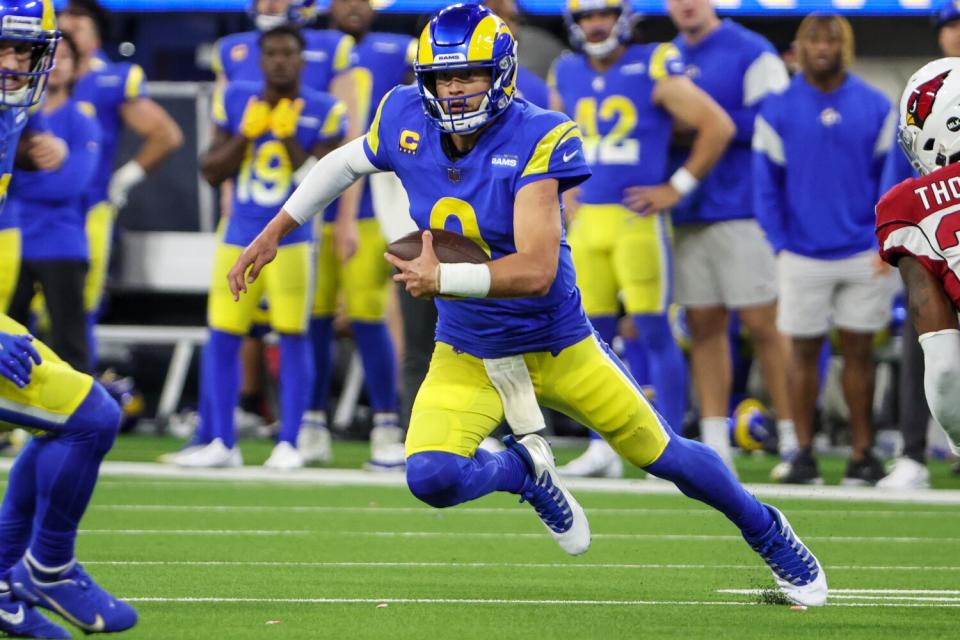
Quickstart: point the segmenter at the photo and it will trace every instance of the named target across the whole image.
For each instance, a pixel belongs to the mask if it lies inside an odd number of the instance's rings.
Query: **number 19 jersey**
[[[514,206],[517,193],[529,183],[550,178],[558,180],[560,191],[575,186],[591,175],[583,159],[580,131],[566,116],[537,107],[519,98],[480,135],[473,149],[460,158],[450,159],[444,151],[441,133],[425,116],[417,87],[403,85],[389,92],[380,105],[364,144],[368,158],[379,170],[396,172],[409,196],[411,216],[420,229],[435,228],[458,232],[477,242],[493,260],[518,251],[514,231]],[[544,296],[512,299],[437,299],[438,316],[436,339],[479,358],[494,358],[524,353],[549,351],[555,353],[589,336],[592,329],[583,311],[569,247],[562,235],[556,276],[550,290]]]
[[[925,176],[905,180],[886,193],[876,207],[876,233],[879,241],[881,258],[894,266],[901,256],[915,257],[932,275],[939,279],[955,307],[960,311],[960,164],[951,164]]]
[[[672,116],[653,102],[652,95],[657,81],[669,75],[680,75],[684,73],[683,57],[672,43],[630,45],[613,66],[603,73],[596,71],[585,54],[567,54],[560,57],[551,71],[548,81],[562,99],[565,111],[576,120],[583,134],[584,153],[594,176],[581,186],[578,200],[585,204],[602,204],[621,203],[626,187],[660,184],[667,179],[669,147],[672,129]]]
[[[241,167],[233,185],[233,208],[224,239],[227,244],[247,246],[277,212],[295,188],[293,177],[296,170],[283,143],[268,131],[257,139],[248,142]],[[308,155],[318,143],[343,137],[346,132],[346,109],[343,103],[328,94],[301,87],[300,95],[305,103],[297,123],[296,141]],[[213,120],[217,126],[232,135],[237,135],[248,101],[252,98],[261,99],[262,83],[235,82],[214,96],[212,111]],[[312,240],[312,225],[304,225],[285,237],[281,245]]]

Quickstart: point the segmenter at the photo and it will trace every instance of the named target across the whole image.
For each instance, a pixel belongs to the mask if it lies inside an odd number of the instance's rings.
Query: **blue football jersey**
[[[66,142],[69,153],[63,165],[54,171],[18,171],[10,189],[8,207],[11,214],[18,219],[22,235],[22,256],[24,260],[87,259],[89,254],[87,238],[85,232],[86,210],[83,196],[98,167],[101,134],[100,127],[89,105],[70,99],[54,112],[44,115],[50,132]]]
[[[357,87],[359,117],[365,128],[369,127],[374,114],[374,109],[390,89],[405,83],[416,53],[417,41],[409,36],[389,33],[369,33],[354,47],[351,61],[352,71]],[[369,180],[364,187],[358,213],[360,219],[375,217]],[[339,202],[334,202],[325,211],[324,219],[328,222],[335,220]]]
[[[293,175],[295,171],[284,144],[268,131],[256,140],[249,142],[241,168],[233,183],[233,205],[225,236],[225,243],[246,246],[264,228],[295,189]],[[301,96],[305,103],[299,119],[295,137],[300,146],[309,154],[318,143],[343,137],[346,132],[346,106],[328,94],[301,88]],[[212,117],[216,125],[232,135],[237,135],[248,101],[262,94],[262,83],[235,82],[229,85],[214,96]],[[304,225],[286,237],[281,244],[308,241],[312,239],[312,225]]]
[[[307,29],[302,31],[306,44],[303,54],[305,63],[301,77],[301,84],[316,91],[327,91],[334,76],[349,67],[354,40],[351,36],[334,30]],[[262,34],[258,31],[249,31],[225,36],[215,44],[211,67],[218,76],[222,75],[228,82],[262,82],[263,76],[260,61],[259,39]]]
[[[441,132],[426,119],[417,87],[405,86],[394,89],[382,101],[364,143],[369,160],[380,170],[396,172],[409,195],[411,214],[419,229],[436,228],[458,232],[477,242],[493,260],[517,252],[514,236],[514,205],[517,192],[526,184],[548,178],[558,179],[561,192],[580,183],[591,175],[583,157],[581,136],[577,126],[562,114],[541,109],[518,98],[492,125],[481,133],[475,147],[464,156],[452,161],[443,150]],[[555,280],[546,296],[514,299],[437,299],[438,317],[436,339],[482,359],[538,351],[556,352],[588,336],[592,330],[583,311],[569,247],[564,236],[561,240],[560,256]]]
[[[26,109],[18,108],[0,108],[0,230],[11,228],[18,226],[18,219],[13,213],[7,211],[6,203],[11,180],[18,143],[22,132],[28,125],[28,120],[32,129],[45,129],[45,119],[38,112],[32,117]],[[42,121],[44,126],[39,126]]]
[[[518,65],[517,74],[517,87],[519,96],[539,107],[545,109],[549,109],[549,88],[545,80],[538,76],[522,65]]]
[[[100,125],[102,137],[100,154],[97,169],[84,196],[87,208],[108,199],[108,187],[114,168],[116,152],[124,126],[120,111],[124,103],[148,96],[144,72],[140,66],[127,63],[109,63],[96,56],[91,62],[91,70],[76,81],[73,95],[75,100],[91,106]]]
[[[556,62],[547,81],[561,96],[566,113],[575,119],[583,133],[584,154],[594,176],[582,185],[578,198],[581,203],[598,204],[621,203],[626,187],[660,184],[668,178],[668,154],[672,129],[672,117],[653,102],[652,95],[657,81],[669,75],[679,75],[685,72],[682,57],[673,44],[630,45],[617,62],[603,74],[595,71],[586,55],[563,54]]]

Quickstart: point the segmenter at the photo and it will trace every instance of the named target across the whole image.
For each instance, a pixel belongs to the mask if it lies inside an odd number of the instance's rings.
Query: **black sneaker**
[[[868,451],[861,460],[857,462],[850,460],[848,463],[845,475],[841,483],[846,486],[874,486],[881,479],[885,476],[886,472],[882,463]]]
[[[786,484],[812,484],[819,485],[823,484],[823,480],[819,472],[816,460],[811,451],[802,450],[797,452],[792,461],[788,463],[788,467],[785,474],[779,477],[780,482]]]

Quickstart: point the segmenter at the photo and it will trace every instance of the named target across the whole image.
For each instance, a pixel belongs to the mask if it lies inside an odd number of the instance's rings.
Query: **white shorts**
[[[723,306],[729,308],[738,308],[769,304],[777,299],[776,263],[772,250],[756,220],[752,219],[740,219],[703,224],[679,225],[675,227],[675,303],[690,307]]]
[[[892,303],[898,284],[896,272],[892,268],[881,274],[875,272],[878,259],[877,252],[870,250],[847,258],[835,260],[815,259],[783,251],[778,258],[780,294],[777,325],[780,331],[787,335],[798,337],[812,337],[825,335],[833,327],[857,332],[874,333],[886,327],[890,320]]]

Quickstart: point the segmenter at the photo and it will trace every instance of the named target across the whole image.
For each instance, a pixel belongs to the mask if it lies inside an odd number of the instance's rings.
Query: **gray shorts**
[[[826,260],[811,258],[784,251],[778,256],[780,295],[777,324],[780,331],[787,335],[798,337],[812,337],[825,335],[833,326],[855,332],[872,333],[882,329],[890,322],[892,301],[897,291],[899,281],[896,270],[888,269],[882,273],[877,273],[878,256],[876,251],[870,250],[844,259]]]
[[[776,265],[772,250],[757,222],[751,218],[702,224],[675,226],[675,303],[691,307],[723,306],[729,308],[738,308],[769,304],[777,299]]]

